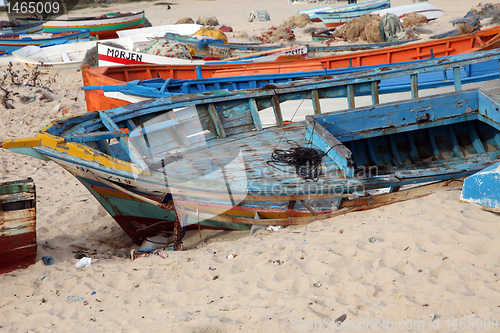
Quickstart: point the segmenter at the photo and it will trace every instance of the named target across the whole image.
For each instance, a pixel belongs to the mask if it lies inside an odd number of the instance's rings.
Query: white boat
[[[129,50],[125,50],[104,44],[99,44],[97,48],[98,52],[98,61],[99,67],[110,66],[137,65],[151,64],[170,65],[184,65],[221,64],[229,62],[254,62],[275,61],[279,56],[292,55],[298,55],[302,56],[307,53],[307,46],[297,46],[277,49],[274,51],[259,52],[245,57],[229,58],[218,61],[211,61],[184,59],[155,55]]]
[[[425,16],[428,20],[432,20],[442,16],[446,14],[445,12],[437,7],[427,3],[420,3],[416,4],[408,5],[388,8],[372,12],[372,14],[383,16],[389,13],[394,14],[401,18],[402,17],[410,13],[416,13]]]
[[[39,65],[39,69],[46,71],[61,70],[73,70],[78,69],[82,66],[84,58],[88,50],[100,43],[112,43],[120,46],[128,50],[133,50],[134,44],[131,39],[125,38],[123,39],[115,39],[100,41],[77,42],[52,46],[41,48],[37,46],[27,46],[12,52],[13,59],[29,69]]]
[[[135,29],[117,31],[119,38],[131,38],[135,43],[139,43],[146,42],[153,38],[163,37],[167,32],[172,33],[183,35],[192,35],[198,31],[198,30],[204,26],[196,24],[175,24],[173,25],[166,25]]]

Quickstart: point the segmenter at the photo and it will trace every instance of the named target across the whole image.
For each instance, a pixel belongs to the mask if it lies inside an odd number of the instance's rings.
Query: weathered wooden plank
[[[272,97],[271,101],[275,117],[276,123],[278,127],[283,127],[283,118],[279,101],[279,97],[277,96],[272,96]]]
[[[78,142],[80,143],[92,141],[107,140],[115,138],[119,138],[127,135],[125,132],[121,130],[118,131],[99,132],[87,133],[83,133],[68,135],[62,137],[68,142]]]
[[[16,193],[0,194],[0,211],[1,209],[1,205],[5,203],[15,202],[35,199],[35,193],[31,192],[19,192],[21,193]]]
[[[301,200],[301,202],[308,210],[313,216],[318,216],[317,212],[305,201],[303,200]]]
[[[257,105],[254,98],[249,98],[251,99],[248,99],[249,106],[253,121],[254,121],[254,125],[257,131],[261,131],[262,129],[262,125]]]
[[[208,105],[208,109],[209,113],[214,125],[218,136],[224,138],[226,137],[226,132],[225,134],[224,128],[218,115],[215,107],[213,103],[209,103]]]
[[[454,67],[453,70],[454,81],[455,91],[459,91],[462,90],[461,80],[460,67]]]
[[[372,104],[375,105],[379,104],[379,98],[378,83],[380,82],[374,81],[370,84],[372,84],[371,91],[372,100]]]
[[[350,109],[356,108],[355,107],[354,88],[354,86],[353,84],[349,84],[348,83],[347,88],[348,107]]]
[[[315,114],[321,114],[321,107],[319,99],[318,91],[317,89],[313,89],[312,91],[311,89],[311,97],[313,104],[313,109]]]
[[[411,80],[411,97],[414,98],[418,98],[418,76],[417,74],[413,74],[410,76]]]

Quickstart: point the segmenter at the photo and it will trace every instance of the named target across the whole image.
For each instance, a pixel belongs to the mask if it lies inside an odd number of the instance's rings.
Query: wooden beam
[[[348,101],[348,108],[351,109],[355,108],[354,88],[354,85],[352,84],[348,84],[346,88],[346,92]]]
[[[374,105],[379,104],[379,100],[378,85],[378,81],[374,81],[370,84],[372,84],[371,88],[372,104]]]
[[[121,130],[117,131],[99,132],[75,134],[63,136],[64,139],[68,142],[76,142],[80,143],[92,141],[97,141],[104,140],[126,136],[125,132]]]
[[[250,110],[256,130],[261,131],[262,129],[262,125],[256,102],[254,98],[250,98],[249,101],[249,106]]]
[[[300,200],[303,205],[310,211],[313,216],[318,216],[318,215],[314,210],[306,201],[302,200]]]
[[[282,115],[278,96],[274,95],[273,97],[272,95],[271,101],[275,116],[276,122],[278,127],[282,127],[284,126],[283,122],[283,118]]]
[[[208,103],[208,108],[209,114],[211,118],[216,129],[217,135],[222,138],[225,138],[226,136],[223,126],[213,103]]]
[[[453,70],[454,81],[455,91],[461,91],[462,89],[461,84],[461,80],[460,67],[454,67]]]
[[[418,98],[418,76],[417,74],[413,74],[409,77],[411,77],[411,97],[414,98]]]
[[[321,114],[321,108],[319,98],[318,90],[316,89],[315,89],[311,91],[311,97],[313,104],[314,114]]]

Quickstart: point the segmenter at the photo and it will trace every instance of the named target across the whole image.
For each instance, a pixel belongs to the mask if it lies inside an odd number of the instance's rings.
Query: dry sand
[[[342,331],[377,332],[495,332],[500,318],[500,226],[499,216],[459,202],[460,184],[424,198],[317,222],[301,228],[287,228],[274,232],[262,231],[251,237],[224,233],[207,239],[202,245],[188,251],[164,252],[164,256],[141,257],[134,261],[124,258],[129,251],[137,248],[85,188],[69,174],[55,164],[0,150],[0,181],[32,177],[37,187],[37,231],[39,247],[37,263],[28,268],[0,276],[0,332],[274,332],[333,331],[332,320],[346,313],[347,319]],[[301,9],[319,7],[316,3],[288,5],[286,1],[187,0],[179,2],[167,11],[165,5],[155,6],[150,2],[113,5],[106,8],[81,10],[77,15],[145,9],[147,18],[155,25],[171,24],[183,17],[215,16],[221,23],[253,36],[273,25],[278,25]],[[6,110],[1,106],[0,139],[34,136],[37,130],[54,118],[85,112],[84,95],[79,88],[82,84],[79,72],[61,72],[52,85],[55,99],[51,102],[35,101],[29,104],[20,103],[18,96],[13,96],[14,109]],[[451,29],[450,21],[464,16],[478,1],[462,0],[434,0],[428,2],[446,11],[447,15],[429,24],[428,28],[436,33]],[[89,267],[75,268],[74,251],[86,251],[95,259]],[[250,10],[267,10],[271,17],[271,22],[247,23]],[[45,267],[40,258],[47,255],[54,256],[55,265]],[[392,0],[392,6],[411,4],[412,0]],[[24,95],[40,95],[25,87],[17,89]],[[309,35],[296,33],[300,40],[308,42]],[[376,237],[378,242],[368,243],[369,237]],[[230,254],[238,254],[234,259],[225,258]],[[190,237],[195,243],[198,235]]]

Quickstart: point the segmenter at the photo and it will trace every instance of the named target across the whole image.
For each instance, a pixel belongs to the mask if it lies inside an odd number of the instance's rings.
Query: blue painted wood
[[[119,137],[118,140],[122,149],[123,149],[130,158],[131,162],[132,161],[144,170],[146,170],[147,166],[141,157],[137,152],[133,146],[128,143],[128,140],[124,140],[123,137]],[[103,124],[105,125],[108,130],[115,132],[123,132],[114,122],[111,118],[107,113],[103,111],[99,111],[99,115]]]
[[[461,81],[460,72],[460,68],[456,67],[454,68],[453,69],[453,74],[455,85],[455,91],[460,91],[461,89]]]
[[[467,123],[468,131],[475,149],[477,153],[481,154],[486,152],[484,148],[483,144],[480,139],[474,126],[473,123]]]
[[[124,131],[118,130],[120,131],[99,132],[80,134],[74,134],[62,137],[68,142],[78,142],[80,143],[92,141],[96,141],[105,140],[122,137],[126,135]]]
[[[0,38],[0,53],[5,52],[13,51],[28,45],[34,45],[38,46],[43,44],[52,43],[72,42],[90,40],[90,30],[79,30],[69,34],[55,33],[49,34],[45,33],[45,34],[31,34],[21,33],[6,35],[2,35]]]
[[[466,178],[463,184],[461,196],[461,201],[477,205],[483,209],[495,212],[500,212],[500,176],[499,171],[500,163],[497,163],[477,173]]]
[[[454,131],[453,127],[449,126],[447,128],[447,133],[451,144],[453,148],[453,151],[455,155],[455,157],[463,157],[464,155],[462,152],[458,143],[458,141]]]
[[[390,1],[376,0],[371,1],[365,1],[359,4],[351,5],[353,9],[348,9],[340,11],[334,11],[316,12],[315,15],[319,18],[328,26],[331,24],[338,25],[344,22],[348,22],[353,19],[364,15],[372,13],[374,11],[390,7]]]

